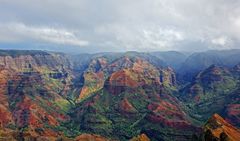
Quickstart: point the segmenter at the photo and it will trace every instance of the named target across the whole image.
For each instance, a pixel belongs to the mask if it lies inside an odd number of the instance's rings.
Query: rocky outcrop
[[[150,141],[150,140],[147,136],[146,134],[142,134],[140,135],[136,136],[138,137],[134,137],[129,141]]]
[[[109,139],[108,139],[99,135],[89,134],[83,134],[79,135],[79,136],[75,138],[75,141],[114,141]]]
[[[205,70],[200,72],[195,78],[193,82],[185,87],[181,90],[180,91],[182,94],[182,98],[186,99],[184,100],[189,100],[193,99],[198,103],[202,102],[207,99],[220,96],[218,95],[223,95],[234,89],[237,85],[238,80],[236,79],[238,78],[234,77],[229,69],[223,67],[215,66],[217,65],[213,65],[211,66]]]
[[[227,121],[233,124],[234,124],[234,125],[239,127],[240,123],[240,104],[230,104],[228,105],[227,105],[225,110],[224,111],[225,116],[226,120]]]
[[[64,109],[67,109],[61,105],[64,101],[66,107],[69,103],[63,95],[66,95],[71,82],[70,82],[73,77],[71,69],[71,64],[65,55],[57,54],[41,53],[29,52],[16,54],[8,53],[9,54],[0,55],[0,121],[0,127],[5,131],[9,130],[9,132],[14,138],[18,140],[30,138],[38,138],[42,137],[51,138],[56,138],[62,133],[53,129],[58,126],[59,126],[61,122],[66,121],[69,117],[65,113]]]
[[[205,124],[204,129],[203,139],[206,141],[214,140],[219,141],[238,141],[240,138],[240,130],[236,128],[227,122],[221,117],[217,114],[215,114],[208,120],[209,121]]]
[[[174,96],[169,93],[176,88],[176,77],[174,71],[170,68],[158,68],[147,61],[137,57],[131,58],[125,56],[114,61],[103,68],[99,69],[97,73],[103,72],[104,76],[108,76],[104,82],[104,86],[79,104],[82,105],[77,107],[74,112],[76,119],[74,123],[81,123],[81,128],[92,131],[94,133],[99,133],[113,136],[120,140],[126,140],[131,138],[136,135],[139,131],[144,131],[145,129],[153,126],[158,129],[159,138],[151,137],[156,140],[163,139],[167,139],[168,134],[172,134],[168,131],[172,129],[178,133],[172,135],[175,140],[180,137],[184,139],[189,138],[189,135],[197,130],[195,126],[194,127],[182,108],[182,104]],[[146,130],[146,133],[151,135],[153,131]],[[97,82],[98,78],[94,81]],[[135,130],[138,126],[138,130]]]
[[[91,94],[101,89],[104,85],[110,89],[114,90],[117,93],[123,91],[127,87],[131,87],[131,88],[144,86],[145,85],[162,85],[172,87],[176,86],[176,76],[174,72],[171,68],[161,69],[163,68],[158,68],[142,58],[137,56],[131,57],[125,55],[118,58],[111,62],[106,59],[108,58],[101,57],[93,59],[89,65],[83,76],[84,80],[84,84],[79,97],[79,101],[87,97]]]
[[[48,54],[40,55],[42,54],[29,55],[25,54],[27,55],[13,56],[0,56],[0,66],[4,66],[5,69],[11,69],[17,71],[26,71],[27,69],[32,70],[30,69],[37,70],[41,67],[46,67],[50,69],[62,69],[61,67],[67,68],[71,68],[71,64],[67,58],[67,57],[61,54]]]
[[[78,58],[78,62],[72,62],[66,55],[57,53],[35,52],[0,52],[0,139],[11,140],[97,140],[101,141],[110,140],[108,137],[119,140],[128,140],[130,139],[138,141],[161,140],[191,140],[192,134],[200,132],[199,126],[213,113],[221,113],[226,120],[224,120],[217,115],[212,116],[204,127],[204,138],[208,140],[234,140],[239,137],[239,130],[233,126],[239,126],[239,108],[239,64],[232,68],[227,68],[214,65],[198,73],[193,81],[186,85],[179,85],[174,70],[169,67],[162,67],[159,60],[148,54],[140,53],[130,53],[109,55],[109,54],[86,55],[87,58]],[[184,88],[178,92],[179,87]]]

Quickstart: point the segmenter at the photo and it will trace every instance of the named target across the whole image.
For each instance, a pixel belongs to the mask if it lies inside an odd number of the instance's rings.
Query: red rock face
[[[56,94],[52,93],[50,97],[43,91],[38,89],[37,85],[42,84],[44,87],[41,77],[37,74],[25,75],[17,75],[10,79],[11,83],[8,87],[8,99],[12,104],[11,109],[12,117],[14,120],[14,124],[19,128],[27,128],[27,132],[33,137],[42,136],[52,136],[57,137],[59,133],[51,129],[48,129],[44,126],[47,125],[54,127],[58,126],[60,121],[64,121],[68,119],[68,117],[56,111],[62,111],[57,107],[53,105]],[[48,97],[48,99],[45,98]]]
[[[205,135],[206,133],[206,132],[210,132],[210,134],[208,133],[208,136],[212,136],[207,138],[213,138],[213,137],[220,140],[222,137],[220,137],[224,134],[225,137],[223,137],[228,139],[226,140],[234,141],[238,141],[240,138],[240,130],[236,128],[227,122],[221,117],[217,114],[214,114],[208,121],[204,127]],[[205,136],[206,138],[206,135]]]
[[[28,97],[23,96],[25,97],[23,99],[21,102],[17,103],[16,107],[19,107],[13,111],[15,122],[19,127],[27,126],[29,125],[34,128],[43,128],[44,123],[46,123],[52,126],[56,126],[60,124],[59,123],[57,119],[59,119],[63,120],[67,118],[57,113],[48,113],[42,108],[36,104]]]
[[[80,92],[79,99],[80,100],[81,100],[87,97],[91,94],[102,88],[104,84],[104,74],[101,70],[100,72],[88,72],[84,74],[84,85],[81,90]]]
[[[60,55],[22,55],[14,57],[10,56],[0,57],[0,127],[4,128],[4,130],[9,130],[5,127],[11,125],[22,131],[11,131],[11,133],[15,138],[19,136],[28,139],[32,139],[41,138],[42,140],[51,139],[56,140],[57,137],[62,135],[63,133],[48,127],[55,127],[59,126],[61,122],[67,121],[70,117],[64,112],[62,107],[56,102],[63,100],[67,101],[65,98],[69,92],[72,78],[70,67],[72,65]],[[79,98],[82,99],[106,86],[107,90],[113,95],[117,95],[127,90],[131,89],[133,91],[139,88],[148,87],[160,87],[159,89],[167,86],[171,87],[176,85],[176,78],[175,74],[171,68],[163,69],[157,68],[148,62],[138,57],[129,57],[125,56],[113,61],[108,61],[106,58],[102,57],[95,59],[89,64],[89,68],[84,73],[84,85],[81,90]],[[151,101],[147,107],[152,113],[147,116],[151,122],[161,122],[168,126],[176,125],[178,126],[188,124],[182,112],[173,112],[180,110],[177,104],[163,100],[161,96],[158,101]],[[115,109],[121,114],[126,115],[136,114],[137,110],[128,98],[123,97],[116,105],[119,106]],[[77,140],[106,140],[105,138],[93,135],[84,135],[78,137]],[[93,99],[84,104],[88,107],[92,107],[101,99],[100,95],[95,95]],[[92,108],[92,113],[98,113],[98,109]],[[173,119],[167,119],[167,115],[164,114],[170,114]],[[93,118],[88,121],[96,122]],[[167,99],[175,101],[174,99],[164,97]],[[98,122],[103,123],[107,122],[99,120]],[[144,96],[148,99],[148,94]],[[140,95],[144,93],[139,92]]]
[[[61,79],[66,76],[59,75],[51,78],[50,71],[52,75],[55,72],[60,72],[65,71],[65,73],[70,70],[65,70],[65,67],[71,67],[67,65],[62,68],[62,64],[68,63],[66,60],[62,60],[61,56],[41,55],[31,56],[32,55],[20,56],[15,57],[9,56],[0,56],[0,130],[3,129],[4,133],[3,137],[10,137],[17,138],[21,136],[21,138],[28,138],[44,136],[50,139],[53,138],[57,138],[61,133],[50,128],[46,128],[45,124],[50,126],[55,127],[62,121],[66,121],[69,117],[64,114],[63,113],[61,108],[55,104],[55,100],[62,99],[56,91],[56,86],[49,82],[45,82],[50,79],[57,80],[59,76],[61,76],[60,80]],[[19,134],[21,133],[17,130],[19,129],[24,128],[24,133]],[[16,127],[15,131],[7,128],[11,126]]]
[[[83,134],[75,138],[75,141],[111,141],[111,140],[101,136],[92,134]]]
[[[142,60],[139,58],[136,59],[135,62],[130,62],[130,59],[126,58],[124,58],[126,61],[124,66],[131,66],[128,68],[121,69],[117,71],[116,71],[110,75],[110,76],[107,81],[106,79],[105,85],[112,94],[118,94],[124,91],[129,88],[133,88],[132,89],[145,86],[146,85],[150,85],[154,86],[161,85],[161,83],[169,83],[166,81],[167,79],[160,82],[160,71],[156,68],[150,64],[146,61]],[[164,75],[163,73],[164,78],[167,78],[166,71]]]
[[[6,92],[7,88],[7,86],[8,76],[7,71],[3,70],[0,70],[0,127],[2,127],[2,128],[7,126],[8,124],[13,123],[12,113],[10,111],[8,102],[8,98],[5,92]]]
[[[177,100],[169,96],[168,100],[172,101],[171,103],[165,100],[162,100],[159,96],[159,102],[154,102],[149,104],[147,108],[151,112],[148,116],[149,121],[156,123],[158,123],[168,127],[172,127],[178,129],[190,129],[190,128],[194,129],[194,128],[191,124],[186,117],[186,113],[183,112],[183,111],[178,104]],[[176,102],[173,102],[174,101]]]
[[[125,98],[120,102],[119,106],[120,112],[122,112],[124,114],[133,114],[137,112],[137,111],[129,101]]]
[[[204,100],[208,99],[211,101],[210,99],[214,97],[216,97],[216,98],[224,93],[230,93],[224,91],[228,90],[226,91],[231,91],[235,89],[235,87],[237,87],[236,79],[233,75],[227,68],[215,66],[216,65],[213,65],[208,68],[198,73],[198,75],[194,78],[193,82],[192,82],[181,90],[179,91],[183,91],[182,96],[185,101],[192,101],[193,98],[196,104],[202,103],[201,102],[205,103]],[[212,101],[214,101],[213,98]]]
[[[176,77],[175,73],[172,68],[168,67],[168,68],[160,70],[160,82],[164,84],[162,85],[169,86],[176,86],[177,84]]]
[[[239,125],[240,123],[240,104],[231,104],[227,106],[226,111],[226,120],[234,125]]]
[[[7,107],[2,106],[4,105],[0,105],[0,127],[2,128],[7,126],[8,124],[13,123],[12,114],[13,113],[9,112],[9,109],[7,109]]]
[[[159,78],[154,76],[150,77],[148,77],[142,72],[135,72],[135,70],[131,69],[126,69],[118,71],[114,73],[113,73],[105,83],[105,87],[114,95],[119,94],[124,91],[130,88],[132,89],[144,86],[145,85],[160,85]]]
[[[138,86],[139,86],[137,81],[133,80],[130,76],[130,75],[127,74],[127,70],[123,70],[116,72],[112,74],[109,80],[109,85],[116,86],[124,86],[134,88]]]
[[[130,141],[150,141],[150,140],[146,134],[140,134],[142,135],[138,135],[138,136],[131,139]]]
[[[101,57],[96,59],[91,62],[88,69],[84,74],[84,85],[80,93],[79,100],[83,99],[92,93],[93,93],[102,88],[105,80],[106,80],[105,84],[112,87],[108,89],[111,89],[117,93],[124,91],[126,87],[135,88],[140,86],[153,84],[154,85],[158,85],[161,83],[172,86],[175,86],[176,82],[176,78],[175,74],[171,68],[159,70],[148,62],[137,57],[131,60],[128,56],[124,56],[110,63],[107,63],[107,60]],[[162,80],[160,83],[160,72]]]
[[[130,68],[133,66],[133,62],[130,58],[125,56],[125,57],[120,58],[113,62],[107,66],[106,65],[105,70],[111,74],[111,73],[121,70],[121,69]]]
[[[191,86],[189,90],[188,97],[194,98],[195,102],[199,102],[200,98],[200,95],[198,95],[203,93],[203,89],[200,85],[196,84],[195,84]]]
[[[34,69],[38,69],[40,67],[47,67],[51,69],[55,69],[63,64],[66,65],[63,67],[70,67],[70,65],[68,61],[64,55],[50,54],[43,55],[37,54],[35,55],[22,55],[14,57],[10,56],[0,56],[0,66],[4,66],[5,69],[9,69],[17,71],[24,71],[25,68],[29,68],[30,67]]]
[[[203,83],[210,84],[216,82],[222,82],[224,79],[223,75],[229,75],[230,73],[228,69],[222,67],[218,67],[218,66],[213,65],[211,66],[207,69],[204,71],[200,73],[199,73],[197,78],[201,80]]]
[[[93,93],[97,91],[103,87],[105,78],[104,77],[105,74],[104,73],[102,70],[104,68],[108,65],[108,63],[106,59],[102,57],[98,57],[100,58],[93,59],[90,63],[87,70],[85,72],[83,78],[84,76],[84,84],[80,92],[79,99],[78,97],[78,101],[80,101],[87,97]]]
[[[105,87],[111,94],[115,96],[119,95],[124,92],[125,92],[134,93],[135,89],[140,96],[141,94],[136,90],[148,86],[152,88],[152,89],[157,88],[159,89],[165,86],[174,86],[176,81],[174,73],[172,69],[168,68],[164,70],[159,70],[152,66],[148,62],[138,59],[133,64],[132,68],[123,69],[112,73],[108,80],[105,83]],[[161,95],[157,94],[153,94],[155,91],[151,91],[149,95],[146,99],[149,99],[149,104],[146,108],[150,111],[150,114],[147,114],[147,119],[151,122],[161,124],[167,127],[172,127],[178,129],[194,129],[190,122],[186,117],[186,113],[184,113],[180,106],[177,99],[167,94],[163,94]],[[135,112],[137,110],[133,106],[128,100],[129,99],[125,98],[119,103],[120,112],[125,115],[128,115]],[[152,96],[154,101],[148,98]],[[160,75],[162,75],[162,81],[160,76]],[[142,94],[143,97],[146,94]],[[158,92],[161,93],[161,90]]]

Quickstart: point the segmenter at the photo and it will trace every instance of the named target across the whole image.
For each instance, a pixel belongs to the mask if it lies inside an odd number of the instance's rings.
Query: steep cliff
[[[4,130],[12,130],[18,140],[23,139],[27,136],[35,138],[41,136],[52,138],[57,138],[61,133],[54,129],[62,122],[70,118],[66,115],[66,111],[71,103],[67,100],[68,92],[70,88],[73,77],[71,70],[71,64],[63,54],[54,54],[38,51],[29,51],[16,53],[9,51],[1,52],[0,59],[0,98],[0,127]]]

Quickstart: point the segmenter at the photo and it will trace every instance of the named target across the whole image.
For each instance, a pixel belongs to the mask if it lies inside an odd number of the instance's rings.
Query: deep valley
[[[105,141],[109,140],[118,141],[212,141],[236,141],[240,139],[240,50],[209,51],[194,53],[190,55],[174,51],[146,53],[136,52],[84,54],[75,55],[53,52],[17,50],[0,50],[0,140],[15,140],[19,141],[46,140],[67,141],[71,140],[86,141]]]

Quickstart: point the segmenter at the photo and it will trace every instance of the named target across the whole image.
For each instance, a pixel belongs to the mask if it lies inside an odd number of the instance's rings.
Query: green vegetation
[[[31,129],[40,135],[47,128],[57,134],[63,133],[66,137],[74,138],[82,133],[98,134],[107,137],[122,141],[126,141],[142,133],[147,134],[153,141],[164,140],[190,139],[199,127],[214,113],[221,113],[225,114],[227,106],[231,104],[240,104],[239,99],[239,74],[233,70],[212,66],[196,75],[193,81],[182,83],[176,81],[175,73],[169,68],[164,69],[159,66],[155,67],[159,60],[151,57],[147,54],[141,54],[133,52],[129,52],[124,55],[109,56],[107,55],[99,56],[97,55],[92,58],[92,63],[85,65],[84,71],[74,70],[69,69],[60,62],[57,66],[49,65],[21,68],[16,71],[21,73],[7,74],[10,75],[3,99],[7,96],[8,103],[3,106],[9,108],[14,117],[17,116],[21,117],[19,123],[15,124],[7,124],[7,129],[19,129],[22,133]],[[27,54],[42,54],[37,52],[24,52],[15,54],[10,51],[0,52],[2,56],[11,54],[15,56]],[[87,95],[82,99],[78,101],[80,91],[83,87],[87,87]],[[120,77],[119,86],[107,81],[116,82]],[[120,72],[117,76],[113,77],[114,72]],[[234,110],[240,110],[237,106]],[[11,120],[16,122],[16,119]],[[143,61],[138,59],[144,59]]]

